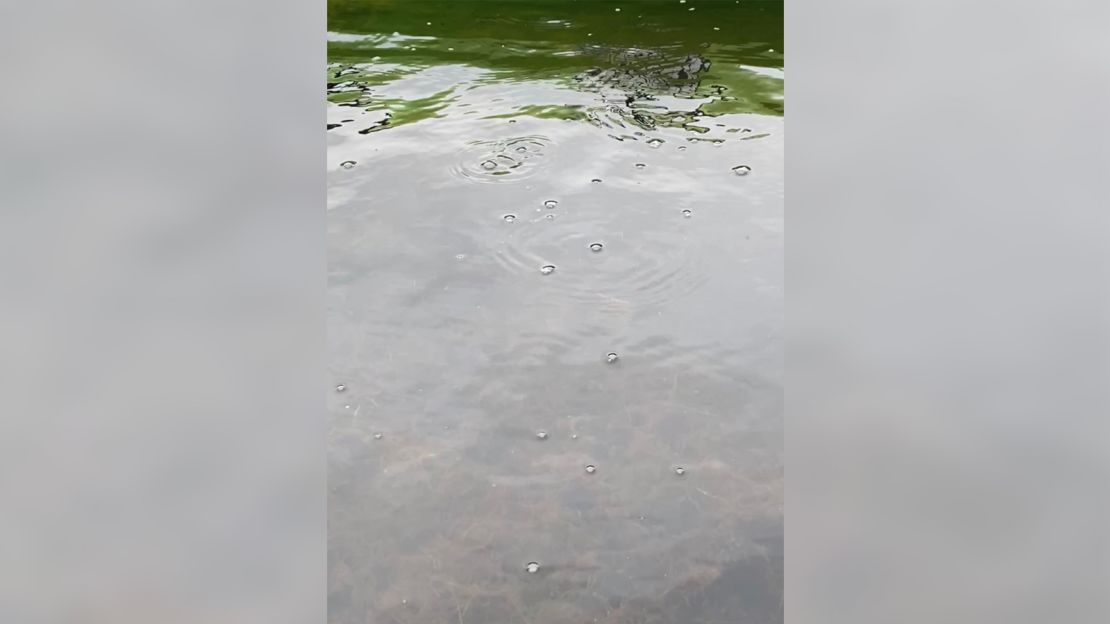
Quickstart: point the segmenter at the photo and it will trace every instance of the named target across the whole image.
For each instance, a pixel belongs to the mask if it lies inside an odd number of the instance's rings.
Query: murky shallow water
[[[588,3],[564,2],[410,3],[330,2],[328,138],[329,344],[334,385],[329,406],[329,621],[339,623],[643,623],[780,622],[782,618],[782,329],[783,201],[781,9],[701,2]]]

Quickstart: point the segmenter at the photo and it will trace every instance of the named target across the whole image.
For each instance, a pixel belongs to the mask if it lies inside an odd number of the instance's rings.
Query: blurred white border
[[[1110,568],[1107,550],[1108,404],[1108,241],[1107,178],[1110,96],[1110,5],[1104,2],[788,1],[787,12],[788,111],[787,168],[788,249],[787,504],[787,621],[791,623],[1110,622]]]
[[[0,16],[5,84],[0,132],[0,289],[0,401],[0,622],[55,622],[321,622],[325,615],[324,240],[324,124],[325,2],[38,2],[7,5]]]

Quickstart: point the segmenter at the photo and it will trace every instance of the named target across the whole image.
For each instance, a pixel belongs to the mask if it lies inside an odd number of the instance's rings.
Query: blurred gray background
[[[792,0],[786,4],[788,53],[787,224],[787,391],[786,618],[788,622],[1107,622],[1110,585],[1107,552],[1107,432],[1108,226],[1106,180],[1110,71],[1110,6],[1100,2],[822,2]]]
[[[324,144],[321,70],[325,62],[325,3],[189,2],[58,2],[6,4],[0,16],[6,84],[0,130],[0,402],[0,623],[178,623],[307,622],[324,620],[325,510]]]

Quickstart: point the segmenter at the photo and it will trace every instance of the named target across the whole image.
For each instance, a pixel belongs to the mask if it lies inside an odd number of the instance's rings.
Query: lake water
[[[329,313],[329,622],[345,624],[775,623],[783,620],[783,44],[781,3],[688,0],[605,2],[561,0],[463,2],[330,0],[327,73]]]

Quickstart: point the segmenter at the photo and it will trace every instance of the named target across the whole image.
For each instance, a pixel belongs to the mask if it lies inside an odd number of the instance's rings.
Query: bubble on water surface
[[[597,469],[595,465],[590,464],[585,466],[585,469],[586,473],[591,474],[595,473]]]
[[[545,440],[547,439],[549,434],[545,431],[541,430],[536,432],[536,438],[540,440]]]
[[[562,200],[555,210],[546,209],[541,196],[534,200],[534,213],[522,214],[515,224],[502,228],[504,236],[491,259],[504,270],[520,276],[534,275],[537,268],[561,259],[557,269],[571,271],[560,279],[553,278],[542,286],[553,304],[573,301],[600,311],[602,315],[624,318],[631,314],[633,309],[642,310],[666,304],[687,295],[703,286],[712,272],[705,270],[707,255],[703,246],[690,245],[682,228],[650,228],[637,235],[638,245],[611,247],[602,221],[593,221],[589,210],[570,219],[563,211],[578,203],[563,205]],[[583,272],[573,263],[579,261],[605,265],[605,272]],[[580,249],[580,254],[564,260],[559,250]],[[603,245],[599,253],[591,246],[596,243]],[[674,208],[673,219],[682,209],[681,205]]]
[[[686,151],[686,146],[678,146],[678,151]]]
[[[346,385],[344,384],[338,384],[335,388],[336,393],[337,392],[342,392],[346,390]]]
[[[551,145],[550,139],[539,135],[535,136],[514,137],[500,140],[478,141],[471,142],[458,153],[458,164],[453,166],[453,171],[462,177],[476,182],[509,182],[523,179],[535,173],[546,161],[545,157]]]
[[[589,247],[591,251],[596,253],[602,251],[603,247],[603,244],[598,242],[594,242],[596,243],[592,243]]]
[[[379,432],[373,434],[373,438],[377,440],[379,440],[383,438],[383,434]]]
[[[593,183],[600,183],[603,181],[599,178],[595,178],[590,181]]]
[[[340,166],[345,169],[350,169],[354,167],[357,163],[354,161],[349,160],[341,163]]]
[[[545,275],[550,274],[554,272],[556,268],[554,265],[548,264],[549,265],[544,265],[540,268],[540,272]]]
[[[689,218],[692,216],[692,211],[688,209],[683,209],[682,213],[684,217]]]
[[[558,201],[554,200],[546,200],[543,204],[545,208],[549,209],[553,209],[557,207],[558,205]]]
[[[686,470],[686,468],[682,466],[675,466],[673,469],[675,474],[679,476],[681,476],[685,474]]]
[[[536,574],[540,569],[540,563],[533,561],[525,564],[525,571],[530,574]]]
[[[512,222],[516,220],[516,215],[512,214],[507,214],[502,217],[504,221],[508,222]]]
[[[665,141],[658,138],[654,138],[647,141],[647,145],[651,147],[656,148],[660,147]]]
[[[636,163],[635,166],[638,169],[642,169],[646,168],[646,164],[642,163]]]
[[[736,175],[743,176],[748,174],[751,170],[750,166],[744,165],[739,165],[731,169]]]
[[[615,352],[611,352],[607,354],[606,359],[607,363],[615,363],[619,359],[619,355]]]
[[[718,146],[722,145],[725,141],[721,139],[715,139],[711,141],[713,145]]]

